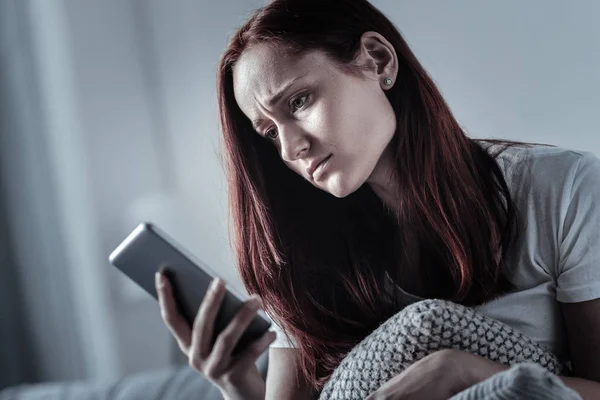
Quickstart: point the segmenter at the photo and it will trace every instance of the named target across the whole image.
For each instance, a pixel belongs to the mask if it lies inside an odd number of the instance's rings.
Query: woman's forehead
[[[276,47],[264,44],[260,44],[251,47],[243,52],[233,69],[234,94],[242,109],[246,108],[256,99],[265,104],[285,86],[290,82],[297,79],[311,78],[316,79],[327,71],[329,62],[321,51],[311,51],[303,55],[294,57],[286,54]]]

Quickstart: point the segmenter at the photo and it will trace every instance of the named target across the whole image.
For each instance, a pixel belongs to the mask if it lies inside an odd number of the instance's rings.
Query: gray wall
[[[458,119],[474,137],[494,136],[553,143],[567,147],[583,148],[600,153],[600,59],[600,2],[593,0],[562,1],[556,0],[501,1],[485,2],[474,0],[462,0],[449,2],[428,0],[398,2],[391,0],[380,0],[372,2],[385,10],[401,30],[442,90]]]
[[[215,88],[216,64],[228,38],[253,7],[261,5],[263,1],[233,0],[212,1],[110,0],[29,0],[33,35],[47,123],[48,154],[57,191],[56,198],[71,285],[70,293],[75,300],[75,325],[82,338],[89,375],[104,378],[165,365],[169,359],[169,335],[159,319],[157,304],[107,265],[106,256],[141,219],[153,219],[193,253],[222,272],[223,276],[240,290],[227,239],[225,181],[218,159],[218,120]],[[426,0],[403,1],[377,0],[372,2],[392,18],[443,92],[461,124],[474,137],[496,137],[548,143],[600,152],[600,28],[597,22],[600,4],[594,0],[570,2],[547,0],[484,2],[473,0],[438,1]]]

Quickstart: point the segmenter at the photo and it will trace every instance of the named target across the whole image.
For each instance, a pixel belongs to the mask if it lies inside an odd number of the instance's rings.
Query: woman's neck
[[[375,167],[372,173],[366,181],[370,185],[374,192],[390,210],[396,213],[399,207],[399,201],[397,189],[398,185],[394,165],[393,152],[389,145],[388,145],[382,154]]]

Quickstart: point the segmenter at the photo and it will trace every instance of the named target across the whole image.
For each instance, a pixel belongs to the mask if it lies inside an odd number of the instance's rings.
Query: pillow
[[[565,366],[546,348],[500,321],[479,314],[470,308],[443,300],[424,300],[409,305],[383,323],[350,351],[335,370],[320,394],[319,400],[352,399],[363,399],[412,364],[430,354],[442,349],[455,349],[478,355],[494,361],[509,365],[513,365],[525,362],[534,362],[554,374],[559,374],[565,370]]]

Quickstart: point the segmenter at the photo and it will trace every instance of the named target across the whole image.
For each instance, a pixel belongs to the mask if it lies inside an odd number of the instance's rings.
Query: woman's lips
[[[318,165],[313,174],[313,177],[314,181],[318,181],[320,177],[326,169],[328,166],[329,162],[333,155],[329,155],[325,160]]]

